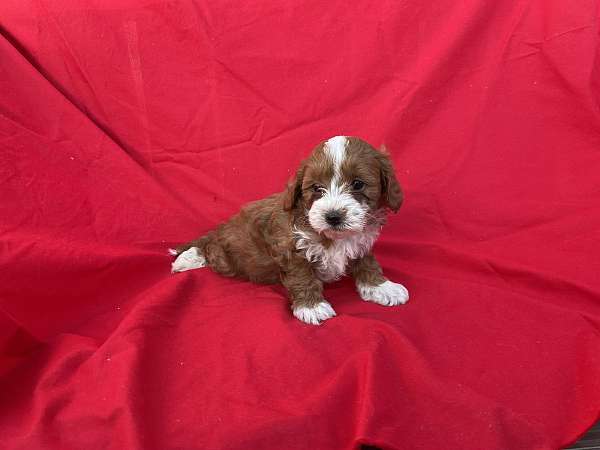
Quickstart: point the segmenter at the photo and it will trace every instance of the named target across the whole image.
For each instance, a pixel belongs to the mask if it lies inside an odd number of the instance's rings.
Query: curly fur
[[[351,270],[361,294],[377,293],[377,297],[371,300],[387,304],[399,304],[403,302],[392,297],[403,290],[384,285],[387,281],[371,252],[372,247],[385,220],[385,209],[397,212],[402,202],[402,192],[395,176],[390,158],[385,152],[376,150],[366,142],[354,137],[337,136],[319,144],[307,159],[302,162],[293,181],[285,191],[247,205],[229,220],[203,236],[176,249],[177,258],[172,267],[174,273],[206,265],[216,272],[226,276],[243,278],[258,283],[281,283],[288,291],[294,315],[305,323],[317,324],[336,315],[333,309],[323,298],[323,282],[336,280]],[[342,219],[340,224],[331,224],[324,215],[335,210]]]

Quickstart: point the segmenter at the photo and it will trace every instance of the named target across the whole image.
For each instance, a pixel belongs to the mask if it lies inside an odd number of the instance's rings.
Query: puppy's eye
[[[353,190],[358,191],[362,190],[364,188],[365,184],[364,182],[358,179],[352,181],[351,186]]]
[[[316,184],[311,186],[313,187],[312,188],[313,192],[317,193],[322,194],[325,192],[325,188],[323,186]]]

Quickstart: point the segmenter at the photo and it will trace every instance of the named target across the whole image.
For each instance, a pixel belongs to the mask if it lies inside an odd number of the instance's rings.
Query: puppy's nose
[[[328,211],[325,215],[325,219],[327,223],[331,226],[337,226],[341,224],[343,220],[343,213],[339,211]]]

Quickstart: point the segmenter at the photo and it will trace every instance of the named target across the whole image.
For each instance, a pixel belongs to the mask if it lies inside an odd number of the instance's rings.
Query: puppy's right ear
[[[297,205],[299,201],[302,196],[302,184],[304,176],[305,168],[305,163],[303,162],[297,172],[293,181],[288,184],[286,191],[284,195],[283,206],[284,211],[290,211],[294,209]]]

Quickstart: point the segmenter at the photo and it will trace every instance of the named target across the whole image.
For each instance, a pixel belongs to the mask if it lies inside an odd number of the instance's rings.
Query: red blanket
[[[2,0],[0,14],[0,449],[350,449],[365,443],[388,449],[554,449],[572,442],[600,413],[600,124],[597,2],[592,0],[464,1],[217,2],[182,0]],[[407,199],[399,214],[391,218],[374,250],[389,278],[407,285],[412,299],[406,306],[388,308],[360,301],[349,279],[328,286],[326,294],[339,316],[316,328],[293,319],[283,289],[222,278],[205,268],[171,276],[168,247],[203,234],[247,202],[280,190],[315,143],[336,134],[356,135],[390,148]]]

